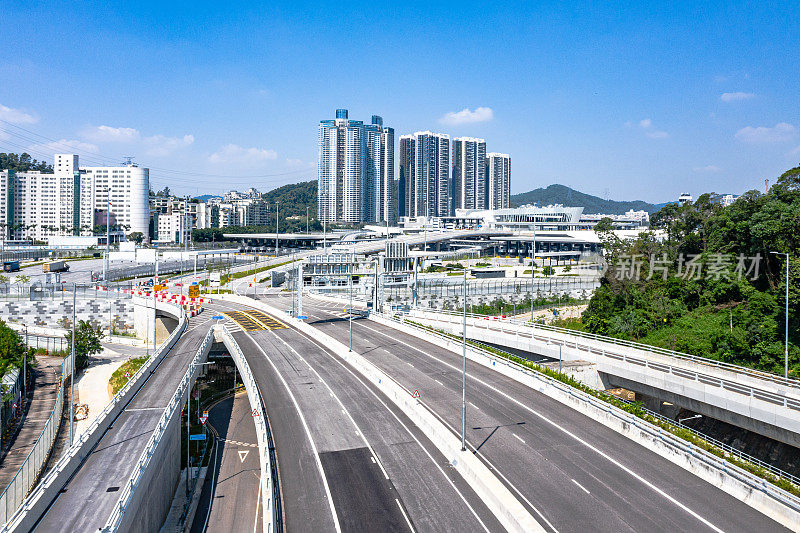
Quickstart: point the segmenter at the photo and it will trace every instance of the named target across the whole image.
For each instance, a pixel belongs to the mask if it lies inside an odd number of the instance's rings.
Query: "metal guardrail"
[[[73,283],[47,283],[35,282],[30,284],[21,285],[15,284],[0,284],[0,301],[9,300],[48,301],[72,301],[74,290],[76,299],[100,299],[111,298],[112,292],[115,299],[130,299],[133,283],[121,283],[109,285],[108,290],[101,289],[95,284],[86,284],[73,287]]]
[[[270,429],[266,419],[263,402],[253,374],[238,344],[225,325],[221,326],[222,334],[228,341],[227,346],[232,346],[231,355],[238,367],[250,400],[251,406],[260,411],[260,416],[252,417],[255,423],[260,456],[262,501],[263,509],[263,533],[283,532],[282,507],[280,500],[280,492],[274,454],[274,446]]]
[[[136,266],[129,266],[121,268],[108,269],[107,278],[110,281],[130,278],[150,276],[154,275],[154,265],[150,264],[140,265]],[[229,264],[231,267],[252,262],[250,259],[242,256],[233,256],[226,260],[222,260],[219,258],[208,258],[198,259],[204,256],[198,256],[197,264],[198,274],[202,268],[204,271],[208,266],[215,267],[227,267]],[[188,259],[186,260],[173,260],[159,261],[158,271],[160,276],[173,273],[193,271],[195,264],[194,259]]]
[[[198,365],[206,350],[213,341],[214,335],[214,328],[210,328],[189,365],[184,376],[166,407],[155,429],[123,489],[117,502],[102,531],[109,532],[118,530],[127,509],[141,481],[145,471],[149,467],[156,450],[166,432],[168,426],[175,414],[182,405],[182,396],[188,393],[193,380],[193,373],[199,372]]]
[[[529,329],[547,331],[575,337],[627,347],[669,357],[676,359],[727,370],[777,384],[800,389],[800,379],[794,378],[787,379],[781,376],[733,364],[644,344],[632,341],[628,341],[606,336],[540,324],[533,324],[512,319],[494,320],[488,316],[468,313],[466,317],[492,320],[486,325],[507,323],[511,325]],[[443,310],[428,311],[424,309],[418,309],[423,312],[431,312],[462,317],[462,313]],[[586,344],[583,349],[592,353],[609,355],[608,351],[599,352]],[[577,342],[571,343],[579,350]],[[796,408],[800,409],[800,403]],[[504,331],[501,326],[500,330]]]
[[[50,454],[61,424],[65,395],[65,381],[71,370],[72,358],[68,356],[63,359],[61,366],[61,374],[56,395],[56,401],[50,414],[32,448],[9,483],[0,495],[0,523],[6,523],[21,505],[27,495],[41,475],[44,465]]]
[[[501,364],[541,381],[578,400],[607,413],[671,447],[692,456],[711,468],[737,478],[754,490],[759,491],[800,513],[800,498],[729,462],[689,443],[670,433],[638,417],[571,386],[479,347],[469,344],[469,350],[490,359],[493,363]],[[388,314],[378,314],[384,318],[443,340],[460,350],[461,343],[448,336],[417,325],[406,322]],[[791,479],[788,473],[781,473],[782,478]]]
[[[6,515],[0,515],[0,519],[4,525],[0,531],[2,533],[13,530],[15,522],[20,518],[20,514],[27,512],[25,502],[35,499],[51,485],[59,474],[63,471],[74,456],[79,453],[82,447],[98,429],[102,424],[106,423],[105,419],[123,402],[128,400],[127,395],[138,382],[140,377],[150,371],[155,361],[160,360],[162,352],[169,351],[177,340],[184,332],[188,324],[188,319],[184,310],[178,306],[166,304],[176,308],[181,318],[178,325],[158,350],[128,381],[90,425],[75,440],[69,448],[65,450],[51,470],[47,472],[29,494],[23,497],[12,510],[12,506],[0,499],[0,512]],[[63,369],[64,375],[71,372],[68,363]],[[33,468],[24,463],[20,468],[20,472],[25,468]],[[70,359],[65,358],[65,363]]]

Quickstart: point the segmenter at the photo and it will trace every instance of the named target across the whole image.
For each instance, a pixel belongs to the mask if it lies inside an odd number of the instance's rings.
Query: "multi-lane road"
[[[496,372],[478,365],[469,365],[467,387],[468,408],[467,437],[469,448],[487,464],[548,531],[598,530],[611,531],[781,531],[785,528],[745,504],[645,448],[569,407]],[[424,402],[455,432],[459,432],[461,411],[461,360],[457,355],[427,342],[364,319],[353,320],[353,350],[363,355],[407,389],[420,391]],[[304,310],[312,326],[346,344],[348,340],[348,322],[341,306],[306,300]],[[282,295],[269,298],[270,304],[284,308],[291,307],[290,299]]]

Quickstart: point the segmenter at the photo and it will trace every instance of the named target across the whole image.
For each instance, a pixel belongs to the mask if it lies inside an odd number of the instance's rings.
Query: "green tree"
[[[543,276],[551,276],[555,274],[555,270],[554,267],[548,265],[548,266],[543,267],[542,272]]]
[[[4,375],[10,366],[15,365],[21,367],[26,348],[19,334],[7,326],[5,322],[0,319],[0,375]]]
[[[144,234],[141,232],[133,232],[127,235],[128,240],[137,243],[135,244],[140,244],[143,242],[144,238]]]
[[[99,326],[93,326],[89,321],[81,320],[76,325],[75,343],[76,361],[76,368],[83,368],[87,366],[89,357],[102,352],[103,348],[100,342],[104,334]],[[68,345],[71,350],[72,336],[72,330],[70,329],[65,336]]]

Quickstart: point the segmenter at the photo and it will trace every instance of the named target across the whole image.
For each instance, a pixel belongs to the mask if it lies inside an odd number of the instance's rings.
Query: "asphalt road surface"
[[[229,317],[226,321],[252,369],[264,401],[276,448],[286,529],[290,531],[497,531],[503,529],[492,514],[429,440],[392,404],[323,345],[293,329],[275,325],[273,320],[269,328],[258,327],[238,316],[238,323]],[[230,306],[218,307],[216,302],[210,306],[220,312],[229,311]]]
[[[785,531],[783,527],[750,507],[685,470],[565,405],[485,367],[468,362],[467,400],[467,439],[470,447],[504,482],[545,528],[555,531]],[[364,319],[355,319],[353,323],[353,348],[410,390],[419,389],[425,404],[456,432],[461,432],[461,357],[427,342]],[[348,323],[340,305],[308,300],[303,303],[309,323],[344,343],[348,343]],[[276,295],[269,300],[278,307],[287,307],[288,298]]]
[[[214,464],[210,465],[192,529],[192,533],[199,533],[205,531],[218,532],[251,531],[258,532],[262,531],[260,491],[260,466],[255,425],[251,416],[250,404],[245,393],[241,392],[234,397],[227,398],[210,409],[208,423],[216,430],[218,446]]]
[[[119,496],[119,490],[127,482],[134,467],[151,436],[162,414],[198,349],[211,324],[209,313],[204,313],[189,320],[187,330],[163,360],[158,369],[120,415],[55,499],[37,525],[35,530],[44,532],[61,531],[96,531],[104,526]]]

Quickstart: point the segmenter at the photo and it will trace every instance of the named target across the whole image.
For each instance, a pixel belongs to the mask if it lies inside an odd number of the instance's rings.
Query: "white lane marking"
[[[411,523],[409,518],[406,513],[399,501],[400,500],[396,498],[395,500],[411,531],[413,532],[415,531]]]
[[[240,463],[243,463],[249,453],[249,450],[237,450],[238,455],[240,460]]]
[[[258,510],[260,506],[262,489],[261,484],[262,486],[261,480],[260,480],[258,488],[258,492],[256,509],[254,523],[253,533],[256,533],[257,531],[258,524],[259,520],[259,515]]]
[[[393,416],[400,425],[420,447],[468,508],[476,519],[487,533],[490,531],[472,506],[463,494],[434,458],[428,450],[414,434],[409,428],[375,391],[368,387],[361,377],[354,372],[351,368],[334,356],[324,347],[312,338],[311,341],[322,349],[324,353],[328,353],[331,358],[335,361],[354,377],[369,393],[373,395],[378,402]],[[557,531],[553,527],[553,531]]]
[[[584,487],[574,479],[571,479],[573,483],[583,490],[586,494],[590,494],[590,492]]]
[[[318,470],[322,478],[323,484],[334,521],[335,528],[338,533],[341,533],[341,528],[326,476],[323,469],[317,448],[304,415],[294,395],[280,372],[261,346],[255,341],[249,333],[245,332],[244,333],[263,355],[273,368],[287,391],[295,407],[313,451]],[[277,337],[272,330],[268,330],[271,332]]]
[[[376,461],[374,456],[371,456],[371,459],[373,463],[376,463]]]
[[[296,350],[281,337],[280,337],[271,330],[268,330],[297,356],[301,360],[305,363],[308,367],[317,377],[329,391],[330,395],[334,398],[350,421],[354,427],[356,435],[360,436],[363,441],[374,457],[378,458],[377,463],[384,475],[387,481],[389,476],[371,445],[361,431],[358,425],[337,395],[335,395],[332,389],[313,366]]]
[[[474,402],[469,401],[468,402],[470,405],[471,406],[476,409],[478,409],[480,408],[473,403]]]
[[[524,444],[525,444],[525,441],[518,435],[514,433],[511,434],[518,439],[518,440]]]
[[[433,380],[440,385],[443,385],[442,382],[436,379]]]
[[[470,378],[513,402],[564,433],[610,462],[683,510],[717,532],[724,533],[721,529],[655,485],[610,456],[547,417],[504,392],[473,375],[467,374]],[[390,337],[395,341],[403,344],[459,372],[460,368],[450,364],[400,340]],[[363,324],[358,324],[380,335],[388,336]]]

